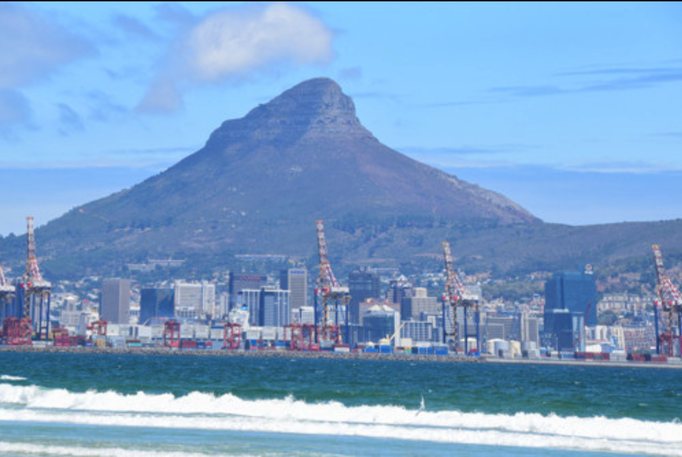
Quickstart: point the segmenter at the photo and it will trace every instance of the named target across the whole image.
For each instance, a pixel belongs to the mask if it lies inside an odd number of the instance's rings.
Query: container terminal
[[[0,316],[2,320],[0,343],[4,350],[79,349],[85,350],[146,351],[210,353],[294,355],[321,356],[327,354],[387,357],[408,355],[438,359],[477,361],[489,360],[529,362],[571,362],[682,366],[682,296],[664,270],[660,246],[652,245],[657,282],[653,314],[653,341],[645,341],[638,346],[649,350],[626,350],[627,343],[588,345],[588,329],[596,318],[596,306],[589,300],[581,310],[569,310],[565,305],[544,303],[542,338],[525,338],[526,333],[539,335],[538,324],[522,312],[507,320],[484,315],[481,297],[461,279],[455,267],[449,242],[442,242],[445,284],[440,304],[416,290],[400,309],[405,315],[421,310],[422,319],[427,311],[429,321],[403,318],[391,307],[376,305],[366,308],[361,326],[351,304],[351,288],[341,284],[334,275],[327,250],[323,221],[316,221],[319,262],[312,307],[300,307],[299,319],[293,321],[276,314],[278,309],[264,306],[260,296],[260,308],[248,302],[246,292],[240,305],[232,303],[222,319],[202,320],[186,315],[157,316],[140,324],[120,323],[101,315],[81,321],[77,332],[51,320],[51,283],[43,278],[38,267],[32,217],[27,217],[27,260],[25,273],[13,283],[7,281],[0,265]],[[569,288],[573,276],[552,278],[561,288]],[[545,292],[550,299],[555,287],[548,281]],[[400,281],[395,282],[395,292],[402,291]],[[591,275],[589,265],[581,275]],[[516,330],[511,330],[510,324],[516,324]]]

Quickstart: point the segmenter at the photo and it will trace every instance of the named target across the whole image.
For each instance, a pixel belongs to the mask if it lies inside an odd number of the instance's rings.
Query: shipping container
[[[350,353],[350,345],[338,344],[334,346],[334,352],[341,353]]]
[[[196,349],[197,347],[197,341],[193,340],[186,340],[184,338],[181,342],[180,347],[183,349]]]
[[[275,327],[263,327],[262,330],[262,334],[261,338],[264,340],[272,341],[276,339],[277,333],[277,328]]]
[[[435,347],[434,350],[434,354],[437,355],[448,355],[448,348],[446,347]]]

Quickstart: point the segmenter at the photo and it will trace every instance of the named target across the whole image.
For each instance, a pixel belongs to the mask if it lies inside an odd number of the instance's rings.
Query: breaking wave
[[[502,414],[467,413],[454,410],[428,411],[428,404],[416,410],[397,406],[347,406],[337,402],[308,403],[295,398],[246,400],[231,394],[219,395],[197,392],[177,397],[171,394],[152,394],[141,392],[129,395],[112,392],[89,391],[81,393],[60,389],[0,384],[0,421],[65,423],[101,426],[179,428],[185,429],[247,431],[269,433],[310,434],[336,436],[348,436],[432,442],[612,452],[655,455],[682,456],[682,424],[678,422],[654,422],[627,418],[613,419],[602,417],[579,418],[530,413]]]
[[[7,375],[0,375],[0,381],[23,381],[27,380],[27,378],[15,376]]]

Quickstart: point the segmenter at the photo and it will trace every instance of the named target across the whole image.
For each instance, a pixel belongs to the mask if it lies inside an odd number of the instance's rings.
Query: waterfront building
[[[129,324],[130,318],[130,303],[131,281],[127,279],[117,279],[107,278],[102,281],[102,289],[99,313],[101,318],[112,324]]]

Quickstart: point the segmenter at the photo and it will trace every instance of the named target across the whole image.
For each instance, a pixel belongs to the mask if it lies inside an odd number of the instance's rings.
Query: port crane
[[[320,330],[316,334],[316,339],[319,344],[323,340],[341,343],[341,337],[338,324],[339,320],[339,311],[343,305],[345,316],[346,329],[348,334],[349,310],[350,297],[348,287],[341,286],[334,276],[328,256],[326,241],[324,231],[324,225],[322,220],[317,220],[316,224],[318,244],[319,264],[319,273],[316,284],[315,295],[315,327]],[[330,316],[332,307],[336,314],[333,325]]]
[[[50,301],[51,283],[43,279],[37,262],[34,229],[34,220],[33,216],[27,216],[27,259],[26,270],[19,284],[18,294],[24,306],[21,325],[23,332],[24,344],[30,345],[33,332],[37,333],[39,339],[47,339],[49,334],[49,323]]]
[[[668,356],[674,356],[674,340],[678,339],[678,350],[682,357],[682,295],[666,274],[663,265],[662,253],[659,245],[653,243],[652,247],[657,277],[657,282],[656,291],[657,301],[654,306],[656,333],[657,354],[661,355],[662,346],[666,347]],[[659,307],[662,313],[661,318],[666,320],[664,330],[659,332],[659,318],[658,313]],[[674,327],[674,320],[675,314],[677,317],[677,336],[675,336]]]
[[[443,298],[443,319],[444,339],[452,337],[454,347],[457,348],[459,340],[459,331],[457,319],[457,312],[458,308],[462,308],[463,312],[464,334],[464,349],[465,355],[469,355],[468,340],[469,336],[475,335],[477,348],[480,352],[480,321],[479,304],[467,291],[459,276],[453,266],[453,260],[449,242],[442,243],[447,278]],[[468,331],[468,315],[469,311],[473,311],[475,324],[475,333],[470,335]],[[448,331],[448,308],[451,312],[452,329]]]

